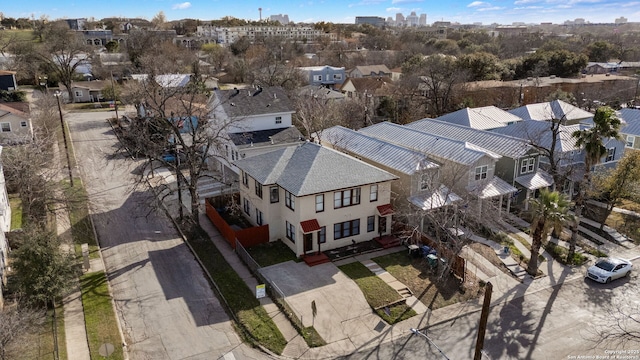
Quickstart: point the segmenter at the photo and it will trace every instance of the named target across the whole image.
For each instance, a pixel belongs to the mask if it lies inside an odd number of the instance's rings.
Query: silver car
[[[629,260],[618,258],[611,257],[605,258],[598,259],[594,265],[588,268],[586,276],[587,277],[595,281],[602,283],[608,283],[613,280],[623,277],[629,276],[633,266]]]

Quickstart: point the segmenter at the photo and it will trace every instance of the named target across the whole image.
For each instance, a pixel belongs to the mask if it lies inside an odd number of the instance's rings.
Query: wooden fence
[[[209,201],[206,201],[206,212],[207,216],[229,244],[235,249],[236,245],[236,239],[245,247],[251,247],[263,243],[269,242],[269,229],[268,225],[265,225],[242,229],[235,230],[228,224]]]

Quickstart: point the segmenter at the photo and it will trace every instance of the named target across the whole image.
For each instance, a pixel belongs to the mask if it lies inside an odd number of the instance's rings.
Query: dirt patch
[[[511,271],[506,267],[502,261],[498,256],[495,251],[495,250],[488,246],[480,243],[473,243],[468,245],[471,249],[482,256],[487,260],[493,265],[504,273],[510,276],[519,281],[521,281],[516,277],[515,277]],[[511,255],[515,260],[515,261],[519,262],[522,267],[526,267],[526,264],[520,263],[518,258],[515,258],[512,253]]]

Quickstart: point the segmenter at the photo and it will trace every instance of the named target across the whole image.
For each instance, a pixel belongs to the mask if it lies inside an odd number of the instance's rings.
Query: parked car
[[[610,257],[608,258],[604,258],[598,259],[594,265],[588,268],[586,276],[587,277],[595,281],[603,283],[608,283],[616,279],[629,276],[633,266],[629,260],[618,258]]]

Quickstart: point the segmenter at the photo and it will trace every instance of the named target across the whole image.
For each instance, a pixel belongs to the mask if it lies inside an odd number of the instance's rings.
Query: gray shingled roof
[[[619,115],[620,119],[624,121],[620,131],[623,134],[627,134],[636,136],[640,136],[640,110],[636,109],[624,108],[619,111]]]
[[[395,175],[380,169],[347,155],[314,143],[307,142],[299,146],[294,146],[236,161],[235,165],[247,173],[263,185],[276,184],[288,191],[296,196],[303,196],[398,179]]]
[[[252,88],[248,89],[215,90],[215,95],[220,102],[222,107],[228,116],[235,118],[274,113],[279,113],[294,112],[293,105],[282,88],[278,87],[265,87],[256,89]]]
[[[339,150],[344,149],[350,153],[360,157],[369,159],[377,163],[406,174],[411,175],[419,170],[439,167],[439,165],[431,161],[424,153],[411,150],[364,134],[341,126],[336,126],[323,130],[321,138],[322,142],[328,142],[335,148]]]
[[[508,123],[512,123],[522,121],[521,118],[508,112],[494,106],[484,106],[486,107],[472,108],[466,108],[441,116],[435,119],[480,130],[488,130],[506,126]]]
[[[430,133],[436,136],[446,137],[454,140],[465,141],[503,156],[514,158],[519,158],[526,155],[533,149],[528,143],[519,138],[498,134],[495,130],[491,132],[448,123],[443,121],[432,119],[423,119],[405,125],[406,127]]]
[[[524,121],[491,131],[491,132],[520,138],[547,149],[551,147],[552,139],[552,134],[550,128],[550,123],[545,121]],[[559,141],[556,142],[556,150],[562,152],[580,150],[575,143],[575,139],[572,135],[574,131],[581,129],[579,124],[565,126],[560,124],[560,134]]]
[[[560,100],[555,100],[545,103],[539,103],[526,105],[515,109],[509,110],[508,112],[526,120],[547,121],[552,119],[561,120],[574,120],[587,119],[594,116],[593,114]]]
[[[358,130],[362,133],[388,142],[433,156],[443,158],[460,164],[469,165],[473,164],[484,156],[490,155],[489,151],[485,152],[470,148],[464,141],[458,141],[424,132],[404,126],[387,122],[383,122]]]

